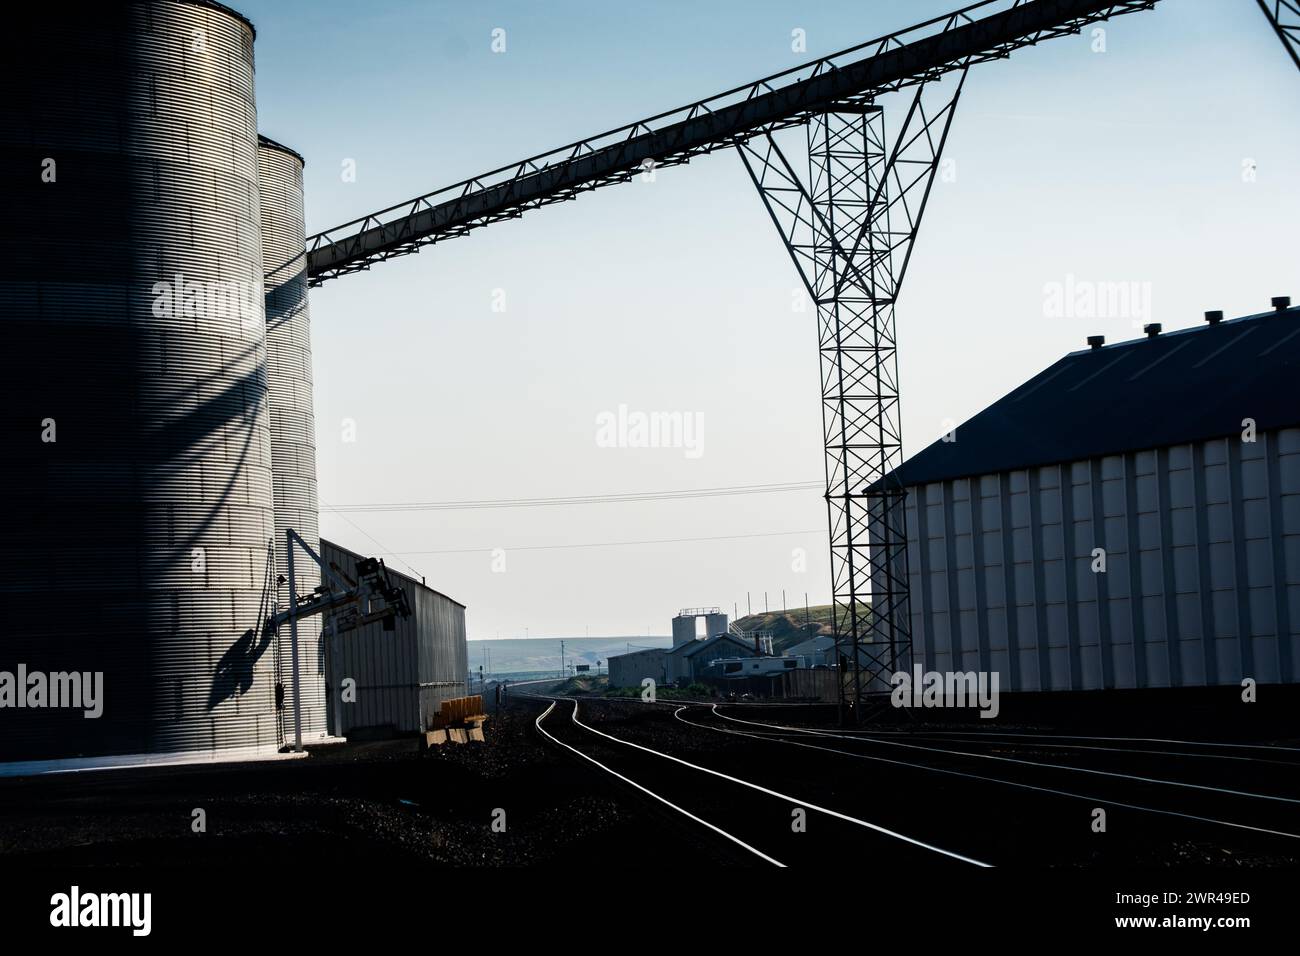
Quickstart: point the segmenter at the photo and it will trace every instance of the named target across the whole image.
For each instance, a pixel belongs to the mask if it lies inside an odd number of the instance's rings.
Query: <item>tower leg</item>
[[[1296,67],[1300,70],[1300,0],[1257,0],[1258,4],[1287,51]]]

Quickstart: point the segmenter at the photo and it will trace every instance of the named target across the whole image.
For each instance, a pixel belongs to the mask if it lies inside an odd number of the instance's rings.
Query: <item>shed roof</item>
[[[399,579],[403,585],[421,588],[448,600],[462,608],[466,606],[442,592],[430,587],[423,580],[417,580],[412,576],[396,570],[385,564],[385,570],[391,575]],[[324,553],[326,549],[331,549],[348,556],[354,563],[362,559],[365,555],[328,540],[321,537],[322,559],[330,560]],[[351,574],[352,569],[348,569]]]

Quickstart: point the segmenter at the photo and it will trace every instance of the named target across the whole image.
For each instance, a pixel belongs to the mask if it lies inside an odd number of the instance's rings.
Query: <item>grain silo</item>
[[[306,272],[303,179],[304,160],[298,153],[266,137],[260,138],[258,154],[263,258],[266,271],[265,302],[271,448],[273,472],[277,577],[287,577],[286,529],[291,528],[319,555],[318,517],[310,325]],[[301,728],[304,741],[326,736],[324,656],[319,623],[314,620],[299,628],[299,692],[301,696]],[[277,640],[278,679],[285,687],[282,734],[286,741],[295,737],[293,710],[292,649],[286,626]],[[310,593],[320,582],[320,568],[299,551],[295,556],[295,580],[299,595]],[[288,605],[288,580],[277,586],[277,604],[282,609]]]
[[[27,11],[23,36],[7,52],[9,83],[0,104],[0,152],[5,212],[0,259],[0,317],[11,356],[3,415],[7,541],[1,570],[5,611],[0,671],[102,675],[102,716],[88,720],[81,709],[40,707],[6,711],[0,756],[11,772],[26,763],[179,753],[210,756],[277,749],[279,732],[274,696],[274,661],[259,625],[270,601],[268,556],[274,530],[267,389],[252,25],[221,4],[177,0],[138,0]]]

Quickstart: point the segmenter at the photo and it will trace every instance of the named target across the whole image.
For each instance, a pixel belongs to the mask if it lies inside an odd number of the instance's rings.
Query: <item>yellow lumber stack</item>
[[[433,715],[431,726],[425,733],[426,746],[440,745],[446,743],[466,743],[470,741],[484,741],[483,725],[488,716],[483,712],[483,702],[481,694],[466,697],[452,698],[443,701],[437,714]]]

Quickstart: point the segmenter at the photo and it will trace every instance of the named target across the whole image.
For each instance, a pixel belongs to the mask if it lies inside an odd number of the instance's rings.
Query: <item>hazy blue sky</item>
[[[814,313],[792,311],[798,279],[734,152],[723,152],[641,182],[612,187],[327,284],[312,296],[320,489],[323,505],[557,496],[820,480],[823,475]],[[1252,0],[1161,0],[1156,9],[1110,22],[1103,54],[1085,32],[972,69],[948,142],[956,179],[937,184],[898,308],[905,445],[913,453],[1097,332],[1129,339],[1143,319],[1186,328],[1211,307],[1236,315],[1265,310],[1272,294],[1300,295],[1295,236],[1300,204],[1300,78]],[[261,131],[305,153],[308,230],[318,230],[544,150],[668,109],[949,10],[957,0],[714,0],[710,3],[240,1],[256,26]],[[429,583],[467,604],[470,637],[662,633],[678,607],[753,602],[829,598],[824,505],[817,491],[773,495],[545,508],[348,515],[321,514],[323,535],[427,574]],[[619,408],[699,415],[702,452],[599,447],[596,417]],[[1049,314],[1046,286],[1077,282],[1135,282],[1150,293],[1150,314],[1073,319]],[[666,544],[608,546],[616,541],[768,535]],[[808,54],[790,51],[794,28],[807,31]],[[492,29],[506,30],[506,53],[491,52]],[[505,548],[505,573],[494,572],[491,548]],[[343,161],[356,161],[356,182],[341,181]],[[344,419],[356,421],[356,442],[342,442]],[[794,568],[794,548],[807,551],[806,571]],[[493,311],[494,290],[504,290],[506,311]]]

